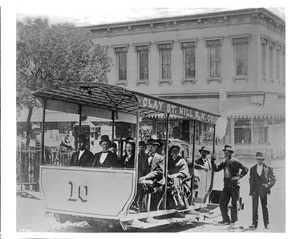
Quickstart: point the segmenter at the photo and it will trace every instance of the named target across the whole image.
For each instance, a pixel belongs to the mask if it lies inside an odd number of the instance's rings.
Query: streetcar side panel
[[[40,184],[42,193],[43,193],[47,210],[51,212],[74,215],[101,218],[116,218],[121,212],[126,210],[134,196],[135,174],[134,170],[101,169],[95,168],[66,167],[41,166],[40,172],[41,180]]]

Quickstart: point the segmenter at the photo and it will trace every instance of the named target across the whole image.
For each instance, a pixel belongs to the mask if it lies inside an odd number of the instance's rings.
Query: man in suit
[[[87,142],[88,140],[84,134],[80,134],[78,137],[78,145],[79,151],[73,153],[70,161],[69,166],[92,166],[93,160],[93,153],[92,153],[87,149],[86,148]]]
[[[252,196],[252,225],[249,227],[255,229],[258,225],[258,211],[259,197],[261,202],[262,208],[264,225],[267,230],[269,227],[269,215],[267,205],[267,194],[270,194],[270,190],[276,182],[276,178],[271,167],[269,167],[263,162],[265,158],[262,152],[257,152],[255,157],[257,161],[257,164],[253,166],[250,170],[250,176],[249,180],[250,186],[250,191],[249,195]]]
[[[109,149],[111,142],[109,139],[110,138],[106,135],[103,135],[102,134],[100,143],[99,143],[102,148],[102,151],[95,154],[94,158],[93,167],[104,167],[108,168],[112,167],[116,167],[118,166],[117,155],[108,150]]]
[[[237,204],[239,197],[239,190],[240,188],[239,184],[239,180],[247,174],[248,168],[243,165],[240,161],[232,157],[234,151],[231,145],[225,145],[223,150],[225,157],[225,161],[221,162],[219,165],[213,164],[214,171],[216,172],[224,170],[224,186],[220,198],[219,204],[223,220],[218,223],[229,225],[230,223],[234,223],[238,220],[237,213]],[[228,205],[231,198],[231,222],[228,214]]]
[[[207,156],[211,153],[210,152],[206,146],[202,146],[200,150],[199,151],[199,152],[201,156],[200,158],[195,160],[195,168],[204,169],[202,170],[209,171],[207,170],[211,169],[211,163],[208,158]]]
[[[149,148],[148,156],[144,170],[144,175],[139,178],[138,181],[137,195],[144,201],[143,205],[145,208],[146,202],[145,196],[149,193],[154,193],[155,189],[165,184],[164,169],[164,157],[157,153],[157,152],[160,147],[160,143],[152,139],[147,140],[147,145],[149,145],[150,149]]]

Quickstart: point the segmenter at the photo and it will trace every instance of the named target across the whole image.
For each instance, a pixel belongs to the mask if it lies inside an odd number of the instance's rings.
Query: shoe
[[[249,226],[249,229],[256,229],[257,227],[257,225],[253,225]]]
[[[219,224],[230,225],[230,221],[225,221],[223,220],[218,222]]]
[[[265,229],[270,229],[270,228],[269,224],[266,224],[265,227]]]

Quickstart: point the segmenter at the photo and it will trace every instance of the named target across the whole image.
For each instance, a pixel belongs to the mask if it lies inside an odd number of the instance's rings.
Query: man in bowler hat
[[[276,182],[276,178],[271,167],[268,166],[263,162],[265,158],[262,152],[257,152],[255,157],[257,161],[257,164],[253,166],[250,170],[250,176],[249,180],[250,186],[250,191],[249,195],[252,196],[252,224],[249,228],[256,229],[258,225],[258,211],[259,197],[261,202],[262,208],[264,225],[267,230],[269,227],[269,215],[267,205],[267,195],[270,194],[270,190]]]
[[[84,134],[79,134],[78,137],[78,151],[73,153],[70,161],[69,166],[92,166],[93,160],[93,153],[89,151],[86,147],[88,140]]]
[[[209,149],[205,146],[202,146],[199,151],[199,152],[201,156],[201,157],[195,160],[195,168],[204,169],[202,170],[209,171],[207,170],[211,169],[211,163],[208,158],[209,157],[207,157],[210,153]]]
[[[219,204],[223,220],[218,223],[229,225],[230,223],[234,223],[238,220],[237,211],[237,204],[239,197],[239,190],[240,188],[239,184],[239,180],[247,174],[248,168],[243,165],[240,161],[232,157],[232,155],[234,152],[233,147],[229,145],[225,145],[223,151],[225,156],[225,160],[218,165],[214,164],[214,171],[218,172],[219,171],[224,170],[224,186],[220,198]],[[231,198],[231,221],[228,215],[228,205]]]

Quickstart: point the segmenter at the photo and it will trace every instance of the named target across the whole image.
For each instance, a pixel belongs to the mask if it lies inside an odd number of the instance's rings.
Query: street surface
[[[174,225],[166,227],[152,229],[147,230],[147,232],[241,232],[245,231],[250,232],[285,232],[285,210],[286,206],[285,201],[285,169],[284,160],[272,161],[272,165],[277,180],[275,185],[271,190],[271,194],[268,198],[268,205],[270,217],[270,229],[265,231],[263,224],[261,206],[259,203],[259,223],[258,227],[255,231],[247,229],[251,224],[252,211],[251,198],[249,195],[249,172],[241,181],[241,194],[245,207],[245,209],[238,212],[239,221],[233,225],[229,226],[219,225],[217,222],[222,220],[220,213],[219,208],[215,209],[210,219],[203,220],[203,216],[199,217],[201,221],[185,225]],[[87,222],[73,223],[68,222],[61,224],[56,221],[52,214],[45,214],[45,207],[42,201],[40,200],[29,198],[23,198],[19,196],[17,198],[17,232],[80,232],[84,233],[93,232],[105,232],[109,229],[102,228],[97,230],[89,226]],[[223,172],[219,172],[215,174],[215,185],[214,189],[222,189]],[[256,162],[250,159],[248,162],[244,161],[245,165],[250,168]],[[133,230],[138,232],[140,230]]]

